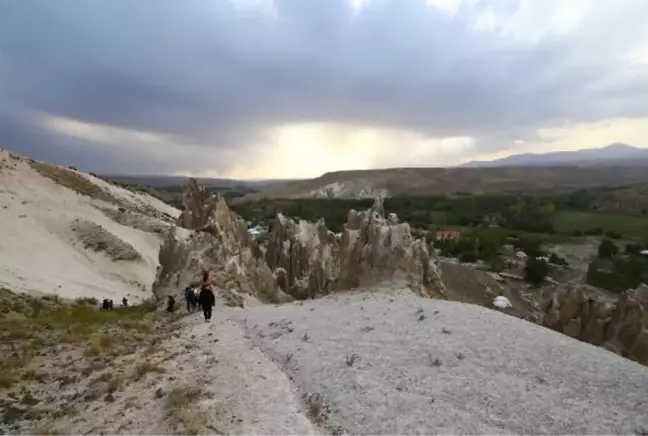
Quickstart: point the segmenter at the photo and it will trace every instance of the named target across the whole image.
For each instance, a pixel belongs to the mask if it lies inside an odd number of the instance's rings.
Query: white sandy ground
[[[159,236],[115,223],[92,204],[108,207],[115,207],[82,195],[59,185],[37,173],[24,161],[10,162],[17,165],[15,170],[0,172],[0,285],[15,291],[37,294],[56,294],[64,298],[92,297],[113,299],[119,302],[124,295],[134,302],[150,296],[150,286],[155,277],[158,252],[161,241]],[[87,250],[77,241],[70,229],[70,222],[76,219],[87,220],[100,225],[122,240],[133,246],[141,255],[143,260],[135,262],[114,262],[104,254]],[[109,190],[116,197],[132,203],[137,199],[138,204],[147,204],[165,214],[177,216],[178,211],[145,194],[134,194],[122,188],[113,187]],[[0,149],[0,164],[10,158],[8,152]],[[86,175],[89,179],[102,185],[112,186],[93,177]]]
[[[519,319],[474,305],[436,300],[424,300],[406,291],[386,291],[348,294],[277,307],[257,307],[236,312],[256,344],[277,362],[294,381],[295,390],[301,393],[318,393],[324,397],[332,411],[326,427],[329,431],[345,430],[353,434],[631,434],[648,429],[648,369],[604,350]],[[358,360],[350,368],[344,359],[357,352]]]

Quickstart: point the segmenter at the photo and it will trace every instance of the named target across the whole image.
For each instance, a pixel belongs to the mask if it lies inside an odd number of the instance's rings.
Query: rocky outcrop
[[[217,202],[211,198],[205,186],[199,184],[196,178],[190,178],[186,187],[183,193],[183,203],[184,209],[177,221],[178,226],[188,229],[197,230],[206,227],[213,218]]]
[[[344,231],[337,235],[328,230],[323,220],[316,222],[296,221],[279,214],[269,233],[266,249],[260,247],[248,233],[244,220],[231,211],[222,196],[210,196],[195,179],[191,179],[184,194],[185,210],[178,220],[178,226],[170,229],[160,250],[157,277],[153,287],[155,295],[159,298],[179,291],[193,281],[198,281],[202,270],[209,270],[217,290],[233,305],[243,305],[249,296],[267,302],[281,302],[293,299],[314,298],[334,291],[369,286],[386,281],[404,282],[420,294],[426,296],[442,296],[444,291],[436,258],[430,255],[424,240],[413,240],[408,223],[399,223],[395,213],[385,217],[382,199],[377,200],[372,208],[366,211],[350,211]]]
[[[559,288],[548,302],[543,319],[543,325],[585,342],[604,347],[609,350],[648,366],[648,313],[641,304],[634,296],[635,292],[627,292],[621,295],[616,300],[599,297],[591,297],[586,287],[579,285],[568,285]]]
[[[382,199],[378,198],[371,209],[359,212],[350,210],[343,233],[338,236],[328,230],[323,219],[315,223],[293,220],[279,214],[271,229],[265,258],[268,265],[278,278],[283,291],[297,298],[312,298],[338,290],[370,286],[387,280],[404,281],[422,295],[444,295],[444,290],[436,258],[430,254],[423,240],[413,240],[408,223],[398,223],[397,215],[391,214],[385,219]]]
[[[230,305],[243,306],[247,301],[256,300],[275,303],[290,300],[277,285],[275,278],[263,258],[263,252],[248,234],[244,220],[230,210],[222,196],[209,196],[204,188],[198,185],[195,179],[191,179],[184,194],[185,209],[178,221],[178,226],[170,228],[159,252],[159,266],[153,288],[154,295],[159,299],[171,294],[176,294],[189,284],[199,282],[202,270],[208,270],[218,294],[226,300]]]
[[[642,283],[633,291],[631,295],[635,299],[640,303],[641,303],[645,310],[648,310],[648,284]]]

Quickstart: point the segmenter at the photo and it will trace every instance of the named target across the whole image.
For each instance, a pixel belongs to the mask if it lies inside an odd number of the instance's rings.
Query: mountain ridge
[[[634,165],[648,163],[648,148],[637,147],[623,143],[618,142],[601,147],[570,151],[562,151],[543,153],[527,153],[515,154],[499,159],[488,161],[471,161],[458,165],[459,168],[498,167],[507,166],[557,166],[572,165],[601,166],[630,164]],[[641,162],[636,162],[637,158]]]

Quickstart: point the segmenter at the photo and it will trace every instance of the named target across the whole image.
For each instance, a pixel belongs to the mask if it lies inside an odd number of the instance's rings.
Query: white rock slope
[[[302,395],[323,399],[309,406],[329,432],[347,431],[351,434],[645,434],[648,429],[648,369],[605,350],[576,340],[537,325],[476,305],[418,298],[412,292],[390,290],[332,295],[324,298],[274,307],[254,307],[238,313],[253,340],[287,372]]]
[[[179,211],[146,194],[131,192],[84,173],[31,160],[0,149],[0,285],[14,291],[36,294],[56,294],[64,298],[88,297],[120,299],[125,296],[134,302],[151,296],[150,286],[154,279],[161,239],[160,235],[120,224],[105,214],[104,209],[115,215],[124,213],[163,228],[169,227],[167,222],[178,217]],[[139,253],[139,259],[112,261],[108,246],[86,243],[78,230],[78,222],[100,226],[105,235],[113,234],[110,239],[119,240]]]

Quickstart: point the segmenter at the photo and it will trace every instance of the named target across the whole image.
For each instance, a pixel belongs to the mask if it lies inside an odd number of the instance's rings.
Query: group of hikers
[[[110,311],[114,309],[114,304],[112,299],[104,299],[102,302],[101,311]],[[128,301],[126,297],[125,296],[122,300],[122,304],[123,308],[128,306]]]
[[[194,312],[200,304],[203,311],[205,322],[211,321],[212,309],[215,304],[215,297],[212,284],[209,275],[209,271],[203,269],[202,276],[202,280],[198,290],[197,286],[191,284],[184,289],[184,296],[188,313]],[[175,309],[175,298],[170,295],[167,300],[167,312],[172,313]]]

